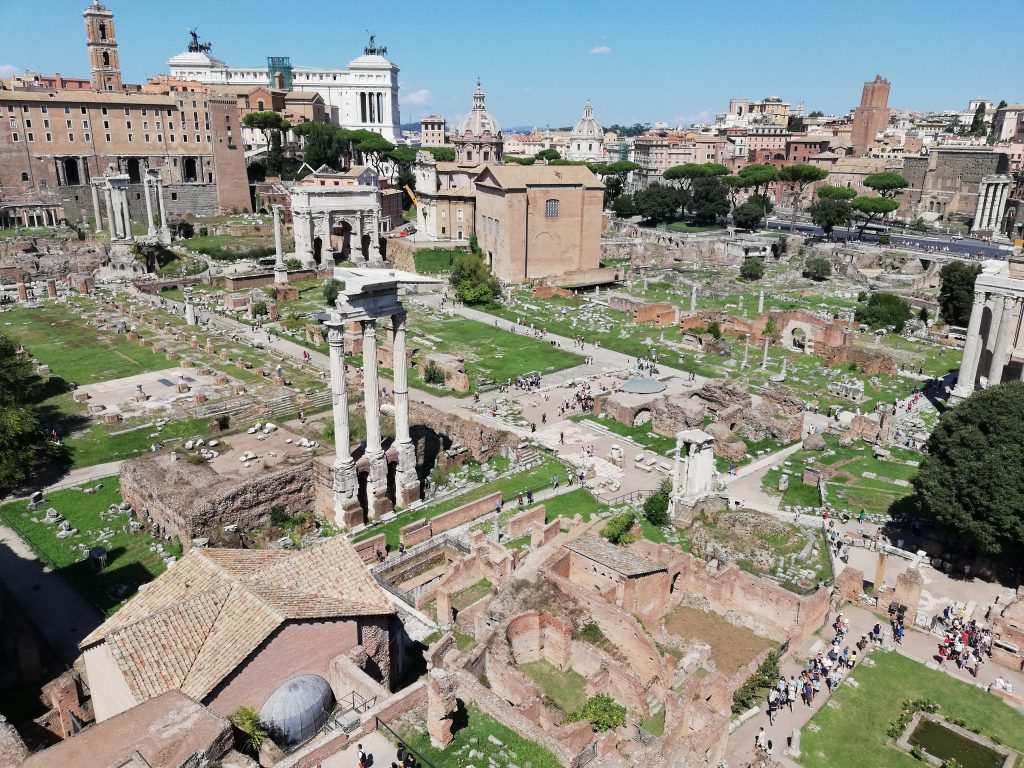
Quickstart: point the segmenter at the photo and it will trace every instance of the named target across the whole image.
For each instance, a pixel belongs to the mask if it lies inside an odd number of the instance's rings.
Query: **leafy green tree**
[[[487,304],[493,301],[500,293],[500,283],[489,271],[480,254],[471,251],[456,254],[452,261],[451,284],[455,290],[457,298],[464,303],[471,305]]]
[[[633,197],[633,202],[637,213],[652,222],[660,222],[674,217],[685,202],[686,192],[657,184],[652,184],[648,187],[636,193]]]
[[[330,307],[334,307],[338,296],[343,287],[343,283],[333,278],[329,278],[322,284],[322,294],[326,306]]]
[[[50,410],[40,405],[46,395],[44,382],[33,370],[31,362],[25,357],[18,356],[16,346],[12,340],[0,333],[0,497],[13,490],[21,488],[47,467],[62,468],[70,464],[70,456],[66,447],[52,443],[48,438],[44,422],[51,418]]]
[[[1024,541],[1024,443],[1020,439],[1020,426],[1024,421],[1024,382],[1009,382],[980,391],[945,413],[928,439],[926,453],[913,483],[921,502],[921,513],[943,528],[951,541],[969,551],[996,554],[1008,549],[1019,550]]]
[[[901,333],[907,320],[912,316],[911,308],[908,302],[898,295],[886,292],[876,292],[871,294],[866,303],[859,304],[855,312],[855,318],[857,322],[867,324],[874,328],[884,328],[893,327],[896,333]]]
[[[849,201],[857,197],[857,192],[851,188],[828,185],[823,185],[816,190],[820,200],[842,200]]]
[[[556,160],[562,159],[562,157],[558,151],[553,148],[549,148],[540,151],[535,154],[535,158],[542,161],[549,162]]]
[[[792,211],[790,225],[790,232],[794,231],[797,213],[800,208],[805,190],[809,185],[825,179],[828,175],[828,171],[821,167],[805,164],[796,164],[783,167],[779,172],[780,181],[792,192]]]
[[[985,120],[986,116],[985,102],[981,102],[977,107],[973,116],[971,125],[969,130],[969,134],[975,136],[983,136],[987,134],[987,129]]]
[[[628,511],[609,519],[607,523],[601,529],[600,534],[609,541],[614,544],[625,544],[630,543],[633,539],[630,532],[635,523],[635,513],[632,511]]]
[[[267,727],[260,719],[258,712],[251,706],[240,706],[229,718],[234,730],[236,744],[241,751],[252,756],[257,755],[263,742],[269,736]]]
[[[766,194],[772,185],[780,180],[779,171],[771,165],[763,164],[751,164],[741,169],[738,173],[739,178],[743,179],[747,185],[753,190],[752,194],[757,195],[761,195]]]
[[[819,282],[826,280],[830,277],[832,270],[830,262],[826,258],[817,257],[810,259],[805,263],[803,273],[806,277]]]
[[[614,200],[612,204],[612,209],[616,215],[623,218],[627,218],[638,215],[631,195],[621,195]]]
[[[365,161],[374,168],[379,175],[383,176],[383,164],[397,147],[379,134],[369,132],[369,135],[357,143],[355,148],[363,157]]]
[[[806,127],[803,119],[797,115],[789,115],[787,122],[787,130],[793,133],[801,133],[805,131]]]
[[[819,110],[815,110],[808,114],[807,118],[819,118],[824,116],[823,112]]]
[[[740,277],[748,281],[753,281],[760,280],[764,275],[765,267],[764,262],[759,256],[747,256],[744,260],[740,268]]]
[[[325,165],[329,167],[337,167],[341,149],[336,126],[317,122],[307,121],[294,127],[293,132],[304,139],[303,148],[303,161],[315,169]]]
[[[503,155],[503,161],[514,163],[521,165],[533,165],[536,161],[536,157],[520,157],[508,155]]]
[[[290,129],[290,123],[278,113],[273,111],[261,111],[248,113],[244,115],[242,121],[245,126],[257,129],[263,132],[269,146],[272,134]]]
[[[435,160],[438,162],[454,162],[456,158],[455,150],[451,147],[420,147],[416,149],[422,152],[427,152],[433,155]]]
[[[608,694],[601,694],[591,698],[576,712],[571,714],[567,719],[572,722],[587,720],[595,732],[604,732],[613,730],[624,725],[626,718],[626,708],[618,704]]]
[[[774,318],[769,318],[765,325],[764,335],[770,338],[776,338],[779,334],[778,324]]]
[[[909,182],[901,174],[891,171],[886,171],[868,175],[864,180],[864,185],[869,188],[875,190],[881,197],[892,200],[896,198],[903,190],[909,186]]]
[[[748,200],[738,207],[733,213],[733,222],[739,229],[754,230],[760,226],[764,213],[762,207],[758,203]]]
[[[707,325],[706,332],[710,335],[717,340],[722,338],[722,332],[720,324],[716,321],[712,321]]]
[[[696,179],[693,183],[689,199],[686,203],[686,208],[694,215],[697,225],[708,225],[716,222],[730,212],[729,190],[722,177],[712,177]]]
[[[831,237],[835,226],[842,226],[849,227],[852,222],[853,210],[849,202],[843,199],[823,198],[813,205],[810,210],[812,221],[824,231],[825,235]]]
[[[926,307],[922,307],[918,315],[918,319],[923,323],[927,324],[929,320],[930,316],[928,311]]]
[[[267,305],[265,301],[258,301],[253,304],[252,312],[254,316],[259,317],[268,315]]]
[[[391,160],[393,168],[392,180],[392,184],[397,185],[411,182],[410,187],[414,186],[414,175],[410,172],[416,157],[417,149],[413,147],[397,147],[387,154],[387,159]],[[398,180],[405,178],[404,182]]]
[[[981,264],[970,264],[960,261],[951,261],[940,268],[940,284],[938,300],[941,314],[947,323],[956,326],[968,326],[974,299],[974,283],[982,268]]]
[[[851,206],[862,223],[859,229],[858,238],[862,238],[865,228],[875,220],[883,217],[899,208],[898,201],[882,197],[858,196],[851,201]]]
[[[728,175],[728,169],[723,165],[715,163],[688,163],[668,168],[662,175],[668,181],[676,182],[676,186],[684,189],[689,188],[695,179]]]
[[[644,516],[649,523],[656,526],[665,526],[669,521],[669,500],[672,488],[672,481],[668,478],[664,478],[656,491],[644,501],[643,512]]]

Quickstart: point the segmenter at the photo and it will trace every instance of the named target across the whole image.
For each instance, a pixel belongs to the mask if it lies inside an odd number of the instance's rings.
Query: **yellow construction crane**
[[[407,183],[403,188],[407,194],[408,194],[414,205],[418,205],[417,199],[413,191]]]

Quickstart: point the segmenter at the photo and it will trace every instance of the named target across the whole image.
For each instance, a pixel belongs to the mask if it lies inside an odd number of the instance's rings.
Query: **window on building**
[[[559,200],[555,199],[550,199],[545,202],[545,217],[550,218],[557,218],[559,215]]]
[[[32,123],[31,119],[26,119],[25,122],[25,126],[26,128],[30,128],[32,127]]]
[[[91,142],[91,134],[85,132],[84,137],[84,141],[87,143]]]
[[[50,122],[48,119],[44,119],[44,123],[43,127],[45,128],[49,128],[50,126]]]
[[[169,138],[170,142],[173,143],[175,142],[175,137],[172,133]]]
[[[144,121],[143,124],[143,129],[148,131],[149,125],[148,121]]]
[[[98,25],[99,40],[107,40],[107,33],[106,26],[104,22],[100,22]]]
[[[457,208],[457,221],[461,222],[462,220],[463,222],[463,209],[459,208],[458,210]]]
[[[163,141],[162,134],[159,134],[158,133],[156,141],[162,143]]]
[[[66,123],[66,127],[68,128],[72,128],[73,126],[72,122],[71,120],[67,120]]]
[[[132,125],[131,121],[126,121],[126,129],[130,131],[131,129],[132,131]]]
[[[14,117],[10,117],[9,120],[9,125],[12,129],[17,127],[17,119]],[[29,121],[26,121],[27,125],[30,125]]]
[[[9,104],[8,103],[7,108],[8,113],[12,113],[14,112],[14,108],[13,105]]]
[[[88,128],[90,127],[89,122],[87,119],[82,121],[83,123],[83,128],[89,129]]]
[[[264,111],[265,107],[264,106],[264,101],[262,100],[258,100],[257,103],[257,107],[258,111]]]
[[[29,142],[33,142],[34,140],[34,134],[30,132],[28,133],[27,134],[27,141]]]
[[[22,172],[21,175],[21,181],[25,182],[29,181],[29,176],[27,172]]]
[[[68,133],[68,141],[69,143],[73,143],[75,141],[74,134],[72,133]]]
[[[129,107],[125,107],[124,109],[124,113],[126,116],[130,116],[131,115],[131,111]]]
[[[107,133],[106,135],[105,133],[105,141],[109,143],[110,141],[111,143],[111,134]]]
[[[24,113],[28,113],[29,111],[29,107],[28,105],[24,105],[22,106],[22,110]]]
[[[150,135],[148,134],[144,134],[144,141],[147,143],[151,142],[150,141]]]
[[[46,142],[52,142],[52,137],[51,133],[47,133],[46,132],[45,137]]]
[[[14,142],[18,142],[20,141],[19,134],[15,132],[13,133],[12,134],[12,141]]]
[[[127,137],[127,141],[131,143],[132,141],[133,143],[133,136],[132,134],[128,134]]]
[[[468,150],[467,149],[466,158],[467,156],[467,161],[472,161],[473,157],[473,155],[472,151]]]

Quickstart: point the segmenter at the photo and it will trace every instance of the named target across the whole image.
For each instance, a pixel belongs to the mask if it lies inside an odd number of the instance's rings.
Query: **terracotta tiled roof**
[[[590,534],[586,534],[565,545],[568,550],[600,564],[627,577],[635,577],[665,571],[666,567],[635,554],[624,548],[615,545],[602,538]]]
[[[105,642],[133,694],[142,701],[153,697],[175,688],[194,698],[202,699],[285,621],[393,614],[391,601],[371,577],[359,556],[344,538],[336,537],[298,552],[218,549],[194,549],[81,642],[82,649]]]
[[[477,178],[476,183],[497,186],[504,189],[522,189],[532,185],[547,186],[581,186],[592,189],[603,189],[604,185],[587,167],[575,165],[535,165],[503,164],[486,166]]]

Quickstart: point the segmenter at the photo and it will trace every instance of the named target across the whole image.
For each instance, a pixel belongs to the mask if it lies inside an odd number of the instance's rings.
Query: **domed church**
[[[583,109],[583,116],[575,125],[569,137],[569,147],[566,155],[567,159],[577,161],[600,161],[604,160],[603,145],[604,129],[593,116],[593,106],[588,100]]]
[[[451,136],[451,140],[456,152],[456,161],[459,165],[472,166],[488,163],[501,163],[503,151],[503,137],[500,124],[485,108],[485,96],[478,80],[471,111],[464,116]]]

